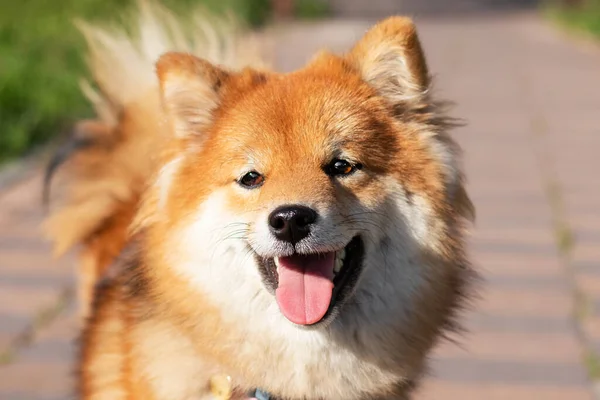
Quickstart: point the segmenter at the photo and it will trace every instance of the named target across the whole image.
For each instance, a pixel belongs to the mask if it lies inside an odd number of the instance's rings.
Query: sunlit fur
[[[183,51],[201,56],[209,61],[232,68],[250,65],[260,68],[266,65],[261,55],[265,46],[261,46],[256,36],[244,32],[230,20],[218,19],[202,10],[194,11],[185,25],[167,10],[156,4],[138,0],[138,12],[129,24],[129,34],[120,27],[103,27],[82,21],[76,22],[88,45],[87,59],[94,88],[87,80],[81,83],[82,90],[96,111],[96,119],[80,121],[74,125],[70,140],[66,144],[70,156],[57,171],[51,183],[51,211],[44,225],[46,236],[53,241],[55,255],[60,256],[77,244],[82,244],[78,287],[82,318],[88,314],[96,281],[103,277],[128,240],[128,227],[137,208],[139,197],[155,167],[155,161],[163,141],[169,136],[160,113],[160,102],[154,64],[160,55],[171,50]]]
[[[465,257],[463,227],[474,211],[463,187],[458,148],[447,133],[453,124],[432,94],[430,79],[414,26],[408,18],[392,17],[374,26],[346,55],[320,54],[300,70],[288,74],[220,66],[187,53],[169,52],[156,62],[161,106],[145,97],[135,114],[145,125],[140,135],[163,138],[150,151],[141,199],[136,205],[131,237],[116,276],[96,291],[94,311],[83,333],[79,383],[82,399],[209,399],[208,379],[216,373],[231,375],[233,384],[242,391],[258,387],[271,393],[275,399],[346,400],[408,398],[425,371],[426,357],[436,340],[455,327],[454,315],[467,293],[473,274]],[[333,316],[315,327],[300,327],[286,320],[261,279],[256,258],[339,250],[358,234],[365,243],[364,269],[352,294]],[[275,240],[267,226],[267,217],[276,207],[296,203],[314,208],[320,216],[310,235],[293,247]],[[322,168],[336,157],[362,164],[363,168],[345,177],[329,177]],[[237,183],[238,178],[253,169],[266,177],[261,187],[248,190]]]

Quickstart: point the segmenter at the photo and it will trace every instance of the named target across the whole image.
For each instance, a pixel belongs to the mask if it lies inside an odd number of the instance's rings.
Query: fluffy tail
[[[83,308],[83,315],[87,313],[96,281],[102,277],[128,241],[128,228],[136,212],[138,201],[149,177],[153,172],[153,160],[169,132],[165,132],[154,65],[160,55],[168,51],[190,52],[213,63],[236,69],[246,66],[263,67],[258,37],[241,30],[231,20],[219,19],[204,12],[197,12],[183,22],[161,6],[139,0],[132,34],[117,28],[103,28],[83,22],[76,22],[88,45],[87,60],[96,90],[89,82],[81,82],[82,91],[95,109],[97,119],[81,121],[75,124],[70,140],[56,153],[47,170],[44,194],[52,208],[43,228],[47,236],[53,243],[55,255],[59,256],[77,245],[81,245],[79,293]]]

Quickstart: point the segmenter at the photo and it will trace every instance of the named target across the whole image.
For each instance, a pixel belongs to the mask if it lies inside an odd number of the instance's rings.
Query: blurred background
[[[467,332],[439,346],[432,358],[432,373],[417,394],[416,399],[510,399],[577,400],[600,398],[600,114],[600,0],[560,0],[541,2],[533,0],[162,0],[179,14],[200,3],[216,11],[231,10],[249,25],[269,37],[274,65],[285,72],[301,66],[318,48],[344,51],[376,20],[391,14],[408,14],[416,20],[439,94],[457,103],[453,113],[469,123],[454,134],[465,150],[465,161],[470,193],[479,212],[470,250],[474,263],[485,279],[471,310],[463,314]],[[78,86],[79,79],[86,76],[83,40],[72,24],[73,18],[113,22],[133,6],[130,0],[0,0],[0,399],[70,399],[77,320],[74,311],[74,259],[52,260],[48,244],[39,235],[39,225],[44,216],[41,200],[41,171],[49,152],[76,120],[94,115]]]

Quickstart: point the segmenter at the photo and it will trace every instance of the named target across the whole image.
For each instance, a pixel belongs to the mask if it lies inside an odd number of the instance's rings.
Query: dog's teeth
[[[278,268],[280,267],[279,258],[280,257],[274,257],[274,262],[276,267]]]
[[[340,272],[343,266],[343,261],[341,258],[337,257],[336,258],[334,266],[334,273],[336,273],[336,274]]]
[[[345,249],[341,249],[343,250],[338,251],[336,255],[334,267],[334,273],[336,274],[340,272],[343,266],[346,253]]]

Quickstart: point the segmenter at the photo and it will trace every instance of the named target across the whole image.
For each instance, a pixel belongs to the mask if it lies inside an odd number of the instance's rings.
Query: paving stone
[[[512,385],[516,386],[525,385],[535,385],[540,387],[547,385],[552,387],[577,388],[585,387],[587,380],[586,372],[579,363],[553,363],[542,361],[536,361],[524,362],[516,360],[504,361],[487,360],[480,358],[456,358],[447,359],[434,359],[432,363],[433,376],[443,380],[463,383],[467,387],[472,384],[476,385],[480,383]]]
[[[441,346],[434,358],[450,362],[454,359],[471,358],[493,362],[500,362],[561,363],[578,364],[581,360],[582,349],[573,329],[558,333],[538,332],[521,332],[517,331],[507,332],[498,332],[487,329],[471,329],[460,346],[451,343]]]
[[[78,321],[75,307],[71,303],[63,314],[50,325],[36,336],[33,345],[19,353],[15,361],[7,366],[0,366],[0,398],[14,400],[64,400],[73,398],[74,388],[73,379],[75,368],[73,361],[75,357],[75,340],[78,330]]]
[[[438,400],[442,399],[477,400],[532,400],[536,399],[553,400],[592,400],[593,398],[590,392],[582,388],[576,387],[565,387],[550,385],[513,385],[502,383],[490,383],[484,382],[472,384],[465,384],[461,382],[453,382],[437,380],[429,380],[417,393],[415,397],[418,400]]]

